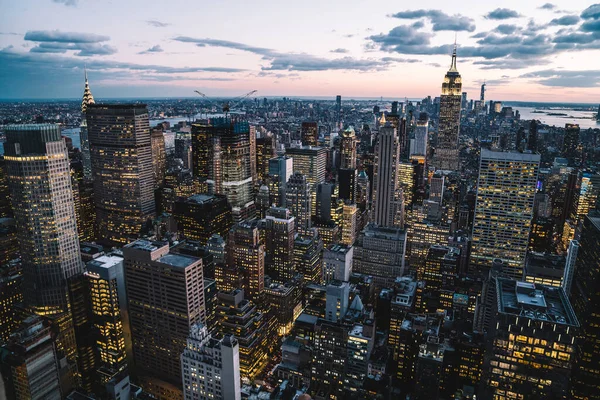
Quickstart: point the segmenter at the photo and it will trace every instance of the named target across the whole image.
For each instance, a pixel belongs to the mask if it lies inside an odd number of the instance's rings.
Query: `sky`
[[[0,99],[39,98],[78,98],[82,96],[85,65],[95,98],[193,97],[196,89],[210,96],[236,96],[257,89],[257,96],[299,96],[415,98],[439,95],[444,74],[449,67],[456,37],[459,72],[469,98],[478,98],[480,84],[487,82],[487,99],[502,100],[584,102],[600,102],[600,4],[576,0],[551,2],[528,0],[489,2],[472,0],[403,2],[376,2],[368,0],[310,0],[294,1],[268,0],[195,0],[146,1],[128,0],[0,0]]]

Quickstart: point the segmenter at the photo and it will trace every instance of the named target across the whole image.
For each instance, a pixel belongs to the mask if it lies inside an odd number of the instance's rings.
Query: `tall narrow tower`
[[[373,221],[378,225],[382,227],[390,227],[394,225],[394,218],[395,212],[394,203],[398,179],[399,145],[397,131],[390,123],[386,123],[385,118],[382,117],[381,122],[382,126],[379,131],[379,136],[376,148],[376,158],[374,168],[373,212]]]
[[[450,70],[446,73],[442,87],[442,92],[440,100],[440,106],[438,132],[438,138],[433,163],[437,169],[450,170],[457,170],[459,166],[458,138],[460,127],[461,97],[462,89],[462,81],[456,65],[456,45],[455,43]]]
[[[87,69],[85,69],[85,84],[84,93],[82,99],[81,109],[82,115],[82,120],[80,126],[80,133],[81,147],[83,166],[83,171],[86,178],[92,178],[90,150],[86,117],[87,108],[89,104],[94,104],[95,102],[89,86],[87,74]]]

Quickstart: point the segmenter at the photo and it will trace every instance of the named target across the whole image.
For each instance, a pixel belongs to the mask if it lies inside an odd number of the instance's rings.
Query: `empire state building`
[[[440,106],[438,132],[438,139],[433,161],[433,165],[438,169],[447,170],[459,170],[459,162],[458,137],[460,126],[461,101],[462,85],[461,77],[456,66],[456,45],[452,55],[451,66],[445,76],[442,86],[442,92],[440,100]]]

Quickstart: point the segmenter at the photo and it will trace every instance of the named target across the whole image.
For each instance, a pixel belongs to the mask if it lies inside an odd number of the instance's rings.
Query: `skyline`
[[[538,101],[559,98],[566,102],[597,103],[600,83],[600,5],[577,1],[556,3],[522,4],[509,0],[499,8],[473,2],[457,4],[450,10],[439,1],[429,2],[424,9],[409,7],[377,7],[360,1],[319,3],[317,14],[309,3],[282,8],[269,0],[254,4],[228,5],[217,10],[205,8],[206,3],[189,6],[173,1],[168,9],[136,0],[126,5],[98,4],[83,0],[44,0],[39,2],[27,1],[5,5],[6,20],[0,34],[0,83],[3,99],[43,99],[80,97],[85,64],[96,96],[100,98],[134,98],[193,97],[193,90],[200,90],[210,97],[235,96],[257,88],[257,96],[330,97],[340,93],[343,97],[392,98],[437,96],[443,76],[450,65],[450,57],[456,33],[458,48],[458,69],[463,77],[463,90],[477,99],[480,85],[486,80],[489,98],[496,100]],[[222,24],[226,17],[232,23]]]

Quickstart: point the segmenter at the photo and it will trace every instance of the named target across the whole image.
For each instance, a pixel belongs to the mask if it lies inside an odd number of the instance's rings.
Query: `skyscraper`
[[[461,94],[462,88],[462,81],[456,65],[456,45],[452,55],[451,66],[445,76],[442,88],[442,92],[440,100],[440,106],[438,130],[437,143],[433,163],[437,169],[450,170],[458,170],[459,164],[458,138],[460,127]]]
[[[497,152],[482,149],[473,226],[471,262],[478,268],[489,268],[495,259],[503,260],[507,265],[503,272],[509,276],[518,278],[522,276],[533,214],[533,206],[536,189],[540,159],[540,155],[519,153]]]
[[[206,326],[201,323],[196,323],[191,327],[186,346],[181,356],[181,363],[184,400],[202,400],[208,398],[216,400],[241,400],[240,358],[238,342],[233,335],[226,335],[220,339],[212,337]]]
[[[84,176],[88,179],[92,177],[91,165],[90,150],[86,117],[87,108],[89,104],[94,104],[95,102],[89,86],[87,74],[87,70],[85,70],[85,86],[81,106],[82,120],[80,126],[80,132],[81,148]]]
[[[274,204],[278,206],[285,206],[286,194],[286,186],[289,179],[293,173],[293,158],[284,155],[282,156],[273,158],[268,161],[268,171],[269,191],[271,198],[271,204]]]
[[[565,124],[565,133],[562,150],[563,156],[568,159],[570,165],[576,166],[579,160],[579,148],[578,150],[579,143],[580,129],[579,125],[575,124]]]
[[[166,160],[165,139],[162,130],[156,128],[152,130],[151,137],[152,158],[153,166],[153,173],[156,187],[161,187],[164,182],[166,170]]]
[[[562,289],[502,278],[497,278],[496,283],[496,291],[493,322],[487,334],[488,346],[482,390],[482,398],[494,398],[499,399],[520,398],[568,398],[569,380],[574,359],[575,348],[574,344],[579,328],[579,324],[567,297]]]
[[[269,160],[276,156],[275,147],[275,136],[271,135],[266,135],[256,139],[256,154],[257,176],[258,181],[265,183],[268,175],[269,175]]]
[[[255,129],[245,121],[239,121],[228,118],[214,118],[209,125],[203,124],[192,124],[192,135],[194,174],[197,178],[212,182],[215,193],[224,194],[232,208],[232,214],[235,222],[253,218],[255,214],[254,195],[254,181],[256,173],[256,148]]]
[[[129,305],[129,318],[131,327],[134,359],[137,373],[145,390],[156,393],[166,387],[161,381],[181,387],[181,370],[180,355],[185,347],[190,328],[195,323],[205,321],[206,315],[204,297],[202,259],[181,254],[170,254],[168,243],[138,240],[122,248],[125,260],[126,292]]]
[[[31,316],[25,320],[23,325],[15,334],[5,348],[7,355],[1,362],[5,362],[9,370],[9,376],[5,377],[7,385],[6,397],[18,400],[41,399],[59,399],[63,398],[59,384],[59,374],[57,356],[52,340],[50,327],[38,316]],[[2,382],[2,390],[6,384]],[[0,391],[0,395],[6,394]]]
[[[130,239],[139,237],[143,224],[155,216],[154,181],[151,141],[147,107],[143,104],[89,104],[87,110],[87,122],[89,134],[92,169],[99,239],[111,243],[127,243]]]
[[[272,207],[267,211],[266,220],[266,272],[273,280],[284,283],[293,278],[296,273],[294,257],[295,219],[288,209]]]
[[[293,158],[293,171],[301,173],[307,177],[307,181],[313,186],[324,181],[325,179],[327,156],[327,149],[322,147],[304,146],[300,148],[288,148],[285,154]]]
[[[210,237],[215,234],[225,237],[232,225],[232,216],[231,209],[224,195],[218,195],[196,194],[186,199],[181,197],[174,205],[173,212],[174,217],[177,222],[178,231],[186,238],[200,241],[202,245],[205,245]]]
[[[67,149],[58,125],[43,124],[45,125],[13,125],[5,127],[6,139],[4,145],[8,184],[17,227],[17,231],[23,268],[25,302],[32,310],[43,315],[58,314],[68,312],[67,295],[67,279],[82,273],[82,267],[70,175]]]
[[[592,399],[600,393],[600,382],[598,372],[598,360],[600,356],[600,314],[596,311],[600,305],[600,292],[598,288],[600,284],[600,214],[592,213],[585,218],[575,267],[573,283],[571,290],[571,298],[574,310],[581,325],[581,331],[577,341],[576,362],[571,383],[573,399]]]
[[[393,206],[395,198],[398,180],[399,144],[396,129],[388,123],[380,128],[378,141],[376,148],[376,159],[374,168],[373,189],[373,216],[372,220],[378,225],[384,227],[390,227],[394,225],[395,208]]]
[[[350,127],[341,132],[340,137],[340,169],[356,169],[356,159],[357,145],[359,141],[356,136],[354,129]]]
[[[265,246],[262,244],[256,222],[242,222],[233,226],[229,233],[227,251],[227,262],[231,267],[236,266],[241,268],[243,276],[243,280],[244,290],[250,300],[258,302],[264,289],[265,259]]]
[[[244,378],[252,380],[259,374],[269,361],[269,349],[273,348],[274,331],[275,325],[271,323],[269,316],[259,311],[255,303],[244,298],[244,290],[237,289],[232,291],[218,293],[217,317],[218,323],[217,331],[221,335],[234,335],[239,344],[240,366],[240,375]]]
[[[304,146],[318,146],[318,122],[302,122],[301,129],[301,141]]]
[[[529,131],[527,143],[527,149],[534,153],[537,152],[538,142],[538,128],[537,121],[533,119],[530,123],[529,127]]]
[[[298,172],[295,172],[289,179],[286,186],[286,206],[296,218],[296,226],[297,232],[306,234],[311,227],[312,205],[312,192],[309,184],[307,181],[305,176]]]

